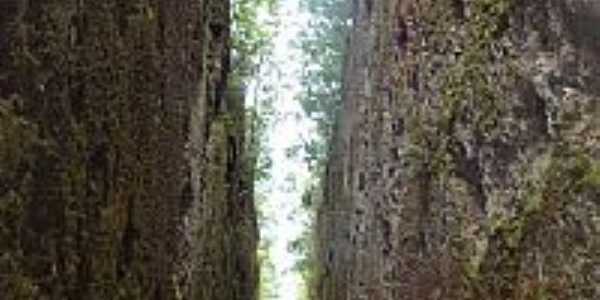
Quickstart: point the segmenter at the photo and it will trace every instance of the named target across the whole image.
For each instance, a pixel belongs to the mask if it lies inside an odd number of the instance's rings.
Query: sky
[[[276,98],[274,103],[277,119],[268,130],[268,146],[273,162],[270,179],[261,183],[257,186],[258,192],[266,196],[266,200],[259,208],[267,217],[268,222],[261,230],[261,237],[271,239],[273,243],[270,253],[275,267],[278,300],[292,300],[299,299],[301,276],[291,270],[298,259],[296,255],[288,251],[288,245],[300,235],[309,218],[306,212],[301,209],[301,196],[304,184],[308,180],[309,172],[305,163],[298,158],[288,158],[285,151],[314,133],[315,126],[312,122],[304,117],[301,106],[295,99],[301,91],[300,80],[299,76],[301,67],[299,57],[303,54],[292,46],[292,41],[296,39],[300,30],[307,24],[308,18],[300,14],[299,0],[280,0],[280,5],[278,13],[279,24],[275,38],[272,59],[274,64],[266,66],[267,70],[262,71],[265,77],[258,79],[275,85],[275,92]],[[268,95],[261,95],[262,89],[255,97],[264,97]]]

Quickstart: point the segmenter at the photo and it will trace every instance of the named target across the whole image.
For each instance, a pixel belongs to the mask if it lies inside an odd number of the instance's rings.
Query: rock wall
[[[324,200],[318,210],[317,228],[319,272],[316,288],[320,299],[600,299],[600,94],[600,36],[596,29],[600,21],[600,5],[593,1],[579,0],[526,1],[522,0],[355,0],[352,32],[346,62],[342,116],[337,128],[328,165]]]
[[[229,1],[211,0],[119,0],[97,1],[67,0],[9,0],[0,2],[0,299],[254,299],[257,271],[255,253],[257,236],[251,184],[244,159],[243,96],[234,88],[228,89],[229,55]]]

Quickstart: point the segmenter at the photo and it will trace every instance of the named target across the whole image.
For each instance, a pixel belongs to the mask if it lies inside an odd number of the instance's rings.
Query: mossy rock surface
[[[251,190],[251,183],[244,180],[243,118],[232,118],[224,130],[214,130],[227,115],[242,115],[243,98],[226,98],[229,57],[229,2],[213,0],[157,1],[65,1],[42,0],[38,1],[2,1],[0,12],[0,299],[192,299],[213,300],[252,299],[257,276],[254,253],[256,248],[256,225],[242,220],[255,218],[251,194],[240,200],[241,191]],[[207,192],[212,180],[219,182],[222,193]],[[221,151],[219,158],[211,151],[215,146]],[[212,214],[228,206],[226,213]],[[236,283],[246,279],[248,284]]]
[[[598,45],[588,26],[600,17],[596,4],[584,1],[522,1],[518,0],[444,1],[416,0],[412,1],[359,2],[356,7],[345,76],[346,96],[328,167],[324,202],[319,209],[319,253],[324,267],[318,289],[322,299],[398,299],[594,299],[600,297],[597,283],[600,247],[597,233],[600,210],[598,199],[598,161],[600,153],[597,67],[600,61],[595,53]]]

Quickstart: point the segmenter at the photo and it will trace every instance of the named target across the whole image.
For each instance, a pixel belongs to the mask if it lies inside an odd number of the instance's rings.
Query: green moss
[[[3,295],[7,298],[5,299],[24,300],[35,299],[37,289],[34,283],[31,278],[24,276],[20,274],[12,274],[6,279],[3,278],[7,284],[8,295]]]
[[[475,1],[472,5],[472,15],[464,26],[467,36],[462,46],[464,52],[459,58],[456,64],[447,71],[442,89],[443,101],[442,118],[439,125],[442,130],[448,130],[452,127],[452,123],[459,114],[463,112],[466,106],[475,106],[475,117],[473,121],[481,132],[490,132],[498,123],[498,119],[502,114],[502,105],[505,100],[502,95],[497,84],[489,74],[490,68],[495,61],[492,47],[508,27],[506,20],[514,1],[510,0],[487,0],[483,1]]]
[[[575,185],[578,190],[582,191],[595,189],[596,190],[600,189],[600,160],[597,160],[585,155],[581,155],[579,163],[579,168],[582,168],[581,178],[576,181]]]
[[[26,203],[23,195],[27,193],[29,186],[28,182],[29,178],[29,173],[23,173],[19,170],[25,169],[29,169],[33,164],[34,157],[32,152],[33,148],[39,141],[35,127],[22,117],[18,115],[13,106],[5,103],[14,103],[7,100],[0,99],[0,183],[11,184],[2,188],[4,194],[0,194],[0,240],[3,241],[0,245],[0,253],[4,253],[8,255],[14,254],[18,249],[18,236]]]
[[[19,116],[12,105],[3,104],[14,102],[12,101],[0,99],[0,160],[1,166],[5,171],[13,169],[23,160],[27,158],[28,153],[32,146],[39,141],[36,134],[36,127],[25,119]]]
[[[510,57],[497,55],[498,41],[508,28],[508,18],[515,0],[483,0],[468,4],[471,14],[467,20],[457,20],[451,14],[451,9],[448,2],[439,3],[427,16],[425,21],[433,27],[427,29],[433,31],[431,39],[445,45],[449,36],[453,39],[449,44],[458,47],[463,52],[456,58],[456,62],[449,66],[441,77],[441,100],[439,112],[434,110],[433,116],[428,112],[417,110],[408,115],[408,133],[413,143],[408,152],[414,162],[424,162],[423,166],[417,166],[414,174],[424,170],[438,179],[447,178],[454,168],[455,138],[454,133],[456,122],[466,115],[470,116],[467,122],[474,124],[470,127],[471,133],[487,137],[496,134],[503,115],[506,115],[506,101],[504,91],[509,89],[508,85],[516,82],[516,73],[512,67]],[[490,68],[499,68],[505,86],[499,86],[496,77],[490,76]],[[456,36],[455,31],[466,31],[466,36]],[[448,28],[456,28],[450,32]]]
[[[598,191],[600,188],[600,161],[588,153],[582,150],[569,146],[566,148],[563,147],[556,149],[556,154],[553,159],[548,171],[548,185],[547,196],[557,200],[567,201],[578,194],[590,191]]]
[[[537,173],[542,174],[542,178],[530,178],[524,198],[520,202],[517,216],[509,218],[500,218],[491,223],[491,230],[502,234],[509,248],[518,248],[525,229],[532,220],[550,218],[552,214],[558,212],[571,201],[577,195],[587,190],[600,188],[600,161],[593,158],[587,154],[575,150],[566,152],[562,149],[553,155],[540,158],[541,164],[536,168],[542,168]],[[526,173],[520,176],[528,176]]]
[[[468,273],[472,284],[479,285],[483,284],[487,293],[497,293],[517,299],[556,299],[556,295],[563,295],[561,291],[547,278],[543,280],[525,277],[528,272],[523,264],[523,259],[531,251],[529,241],[537,235],[544,234],[548,224],[552,224],[566,211],[565,207],[573,203],[578,195],[590,191],[598,191],[600,187],[598,176],[600,168],[600,162],[587,153],[570,147],[557,149],[539,157],[536,161],[519,175],[525,178],[524,195],[519,201],[516,216],[496,216],[489,223],[491,242],[494,242],[493,251],[485,260],[488,265],[485,270],[479,271],[475,269]]]

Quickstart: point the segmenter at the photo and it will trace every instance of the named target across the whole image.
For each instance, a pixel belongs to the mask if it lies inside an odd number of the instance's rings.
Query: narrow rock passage
[[[0,300],[258,300],[414,300],[600,300],[600,2],[591,0],[37,0],[0,0]]]
[[[259,210],[263,211],[266,217],[265,224],[260,229],[262,239],[272,242],[268,250],[274,266],[272,271],[263,269],[263,279],[273,281],[265,284],[273,284],[272,299],[265,294],[263,299],[286,300],[300,299],[302,282],[299,274],[293,269],[300,257],[289,250],[291,242],[298,238],[309,221],[307,212],[301,207],[301,198],[304,184],[309,175],[306,163],[297,156],[288,155],[289,149],[297,145],[314,133],[314,124],[305,118],[299,103],[296,99],[301,91],[299,76],[301,72],[300,50],[292,44],[298,37],[299,31],[306,25],[307,19],[301,15],[298,0],[281,0],[277,13],[277,18],[280,23],[274,39],[273,53],[269,59],[271,63],[263,65],[260,81],[270,88],[255,89],[259,93],[252,96],[260,98],[272,97],[275,119],[268,129],[267,146],[272,163],[269,179],[256,185],[257,192],[264,200],[258,202]]]

